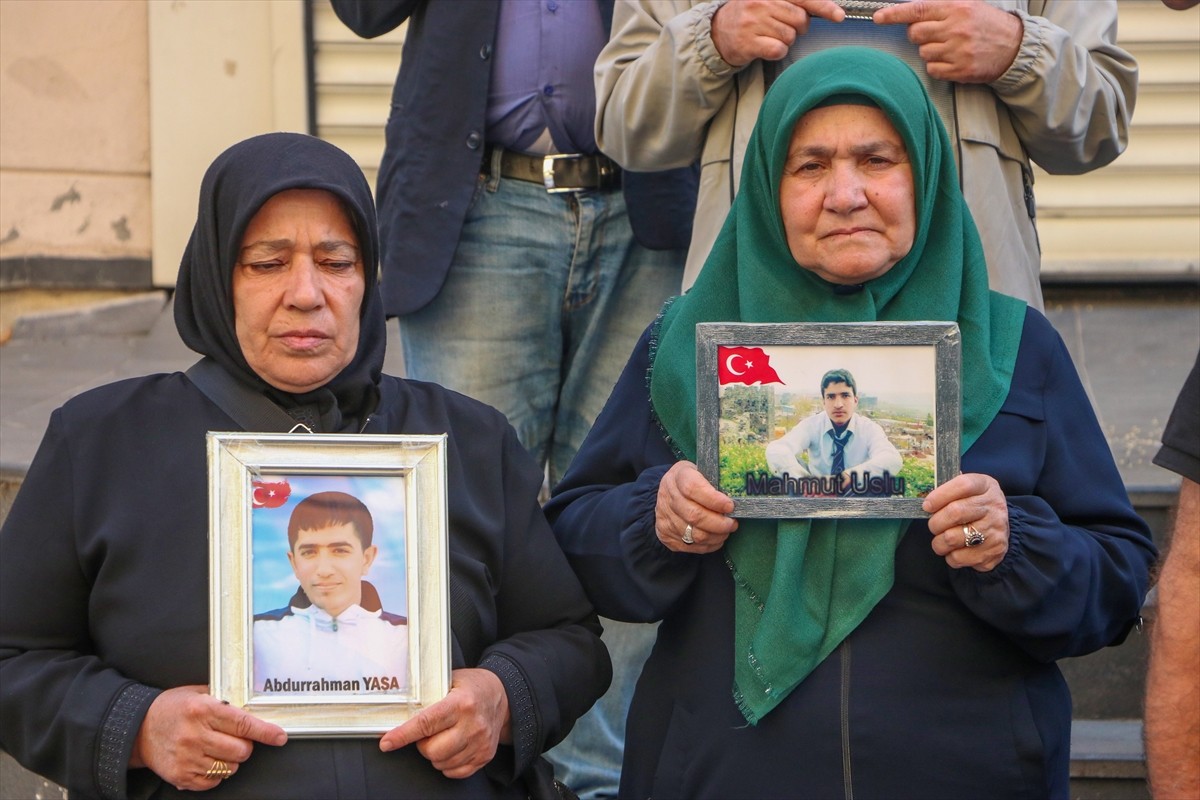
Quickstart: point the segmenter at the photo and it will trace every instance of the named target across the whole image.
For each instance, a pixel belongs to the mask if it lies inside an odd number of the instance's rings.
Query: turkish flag
[[[290,486],[286,480],[278,482],[252,481],[252,504],[253,508],[276,508],[282,506],[288,499],[290,495]]]
[[[769,364],[769,358],[760,347],[732,347],[718,346],[718,366],[719,384],[740,383],[747,385],[775,383],[784,383],[773,368]]]

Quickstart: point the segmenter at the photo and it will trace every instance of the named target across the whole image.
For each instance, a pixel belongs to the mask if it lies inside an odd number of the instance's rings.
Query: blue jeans
[[[446,283],[430,305],[399,320],[407,376],[435,382],[482,400],[504,412],[524,445],[547,469],[551,486],[559,480],[606,401],[637,340],[668,298],[680,291],[685,251],[649,251],[634,242],[621,190],[551,194],[538,184],[494,177],[480,180]],[[614,680],[609,692],[580,720],[566,740],[548,753],[558,777],[586,800],[616,796],[623,754],[625,721],[634,686],[655,635],[656,626],[605,622],[604,640],[613,658]]]
[[[551,486],[559,480],[603,406],[636,341],[669,296],[679,293],[684,251],[650,251],[634,242],[621,190],[550,193],[536,183],[493,177],[480,179],[445,285],[429,305],[399,320],[407,376],[435,382],[488,403],[505,413],[524,446],[547,468]]]

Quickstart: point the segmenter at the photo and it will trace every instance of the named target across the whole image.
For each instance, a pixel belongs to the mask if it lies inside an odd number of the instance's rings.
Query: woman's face
[[[275,194],[258,210],[245,231],[232,281],[236,335],[249,366],[270,385],[290,393],[302,393],[324,386],[353,360],[359,339],[359,314],[365,290],[364,268],[354,228],[335,195],[322,190],[292,189]]]
[[[910,250],[914,241],[916,215],[912,171],[903,141],[881,109],[869,106],[837,105],[810,110],[800,119],[793,131],[780,188],[780,205],[789,249],[798,264],[834,284],[860,284],[884,274]]]

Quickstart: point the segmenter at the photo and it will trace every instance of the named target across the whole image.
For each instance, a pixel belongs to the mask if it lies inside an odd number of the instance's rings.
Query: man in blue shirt
[[[614,0],[504,0],[500,2],[461,2],[332,0],[337,16],[358,35],[372,38],[409,23],[395,87],[377,190],[382,253],[382,288],[387,315],[399,317],[407,376],[436,382],[487,402],[505,413],[526,448],[545,464],[551,486],[561,477],[606,400],[637,339],[668,297],[678,293],[695,204],[697,169],[692,167],[661,173],[627,173],[598,151],[593,132],[595,101],[592,70],[597,55],[608,39]],[[614,661],[613,687],[552,757],[559,776],[586,799],[616,794],[623,747],[625,713],[636,677],[653,641],[654,628],[604,621],[605,639]]]

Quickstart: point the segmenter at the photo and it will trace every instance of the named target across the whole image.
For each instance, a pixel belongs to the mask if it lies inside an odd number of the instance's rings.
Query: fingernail
[[[383,740],[380,744],[380,748],[382,752],[389,752],[394,749],[394,745],[389,741]]]

